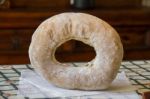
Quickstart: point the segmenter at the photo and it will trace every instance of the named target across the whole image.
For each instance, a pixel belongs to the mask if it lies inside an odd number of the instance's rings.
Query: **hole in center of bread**
[[[55,57],[57,61],[62,62],[82,62],[80,61],[85,62],[90,61],[95,58],[96,54],[94,48],[80,41],[74,40],[70,40],[64,43],[58,47],[55,53]]]

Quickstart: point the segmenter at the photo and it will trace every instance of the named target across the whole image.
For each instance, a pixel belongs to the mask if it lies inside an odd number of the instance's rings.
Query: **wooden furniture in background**
[[[146,92],[145,92],[141,95],[143,96],[142,99],[150,99],[150,91]]]
[[[69,0],[60,0],[59,2],[55,0],[30,0],[32,1],[26,0],[3,0],[4,2],[0,4],[0,64],[16,64],[29,63],[28,53],[28,49],[31,39],[32,34],[41,22],[50,17],[56,14],[64,12],[82,12],[91,14],[96,16],[108,22],[118,31],[123,43],[125,52],[124,59],[150,59],[150,7],[143,7],[141,4],[141,0],[123,0],[116,0],[112,1],[110,0],[95,0],[96,4],[95,8],[93,9],[84,10],[72,8]],[[94,58],[95,54],[94,50],[90,47],[85,45],[80,42],[71,40],[71,41],[66,43],[57,50],[56,56],[59,61],[88,61]]]

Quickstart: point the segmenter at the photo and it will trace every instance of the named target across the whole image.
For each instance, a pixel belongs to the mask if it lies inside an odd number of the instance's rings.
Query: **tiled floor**
[[[148,61],[126,61],[122,62],[122,66],[120,68],[119,72],[124,71],[129,78],[132,84],[138,88],[137,93],[140,94],[143,92],[148,91],[150,91],[150,60],[146,60]],[[16,99],[17,91],[18,82],[19,82],[20,73],[22,70],[26,70],[28,69],[35,70],[29,65],[0,65],[0,99]],[[74,66],[77,66],[85,63],[73,63]],[[25,99],[23,98],[25,97],[18,96],[19,99]],[[28,99],[28,98],[24,98],[26,99]]]

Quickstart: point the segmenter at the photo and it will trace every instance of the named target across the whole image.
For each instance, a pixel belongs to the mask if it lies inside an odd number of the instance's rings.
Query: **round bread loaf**
[[[123,56],[123,49],[121,41],[119,36],[117,32],[108,24],[104,21],[94,16],[88,14],[80,13],[63,13],[54,16],[46,20],[37,28],[32,37],[32,40],[29,49],[29,55],[31,63],[31,64],[39,74],[40,74],[47,80],[51,83],[59,87],[70,89],[91,90],[102,90],[108,88],[116,76],[119,68],[120,67]],[[58,47],[65,42],[72,39],[77,40],[89,45],[90,46],[94,47],[94,49],[96,53],[96,55],[94,59],[83,66],[75,67],[71,64],[65,64],[58,62],[55,58],[55,52]]]

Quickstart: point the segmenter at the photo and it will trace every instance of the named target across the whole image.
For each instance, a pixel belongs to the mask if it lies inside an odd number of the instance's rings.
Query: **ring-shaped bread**
[[[108,88],[115,77],[121,64],[122,59],[123,55],[123,48],[118,33],[108,24],[104,21],[94,16],[88,14],[80,13],[63,13],[54,16],[48,19],[41,24],[36,30],[32,37],[32,40],[29,49],[29,55],[31,63],[32,66],[35,67],[35,70],[51,83],[59,87],[70,89],[93,90],[100,90]],[[55,58],[55,52],[58,47],[63,43],[71,39],[78,40],[83,42],[95,48],[96,56],[92,61],[84,65],[86,66],[76,67],[72,66],[72,64],[67,64],[59,63]]]

